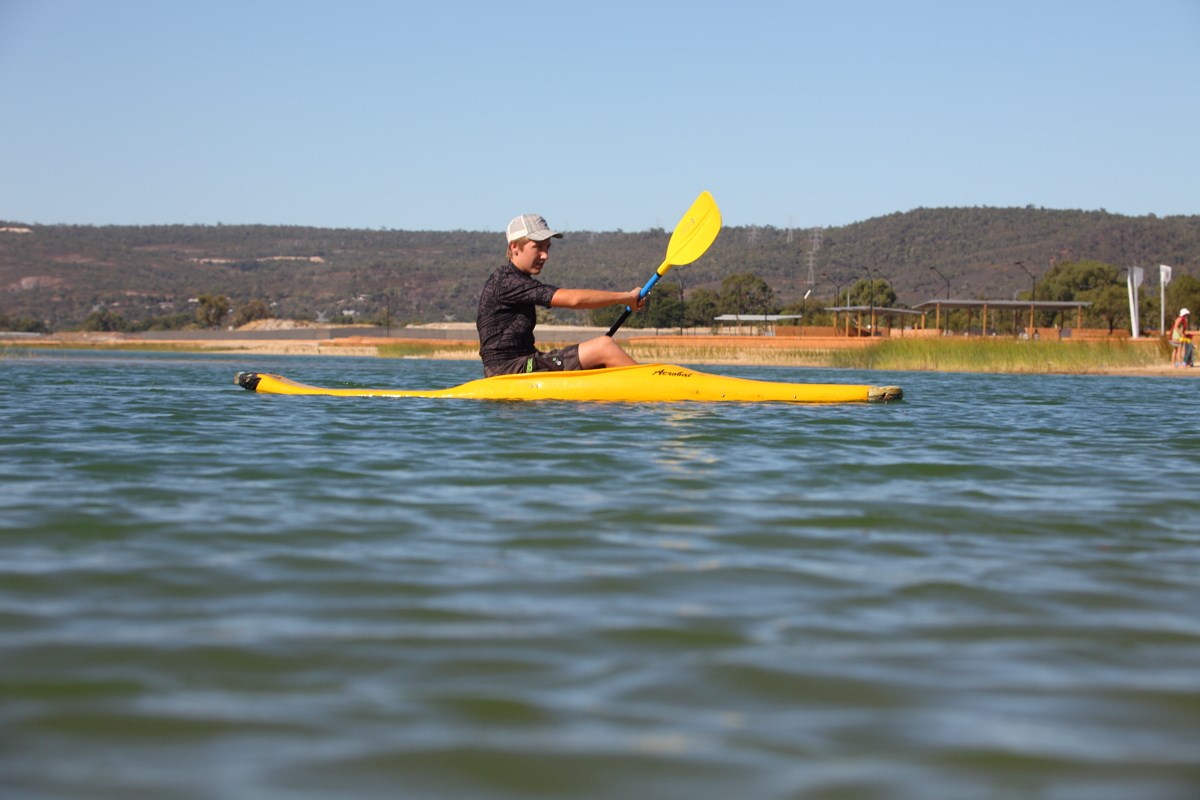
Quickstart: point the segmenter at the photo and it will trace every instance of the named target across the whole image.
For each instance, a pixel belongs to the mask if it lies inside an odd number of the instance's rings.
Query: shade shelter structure
[[[904,327],[903,320],[909,319],[923,328],[925,323],[925,315],[923,311],[889,307],[856,305],[858,306],[833,306],[822,309],[834,314],[834,331],[841,331],[843,335],[876,335],[879,327],[879,320],[883,319],[889,336],[896,320],[900,320],[900,328]],[[851,329],[852,321],[858,333],[852,334]]]
[[[1082,301],[1044,301],[932,299],[915,305],[913,309],[925,313],[932,309],[935,313],[935,327],[941,331],[941,320],[943,309],[948,312],[955,309],[966,310],[970,313],[977,310],[981,313],[983,331],[987,330],[989,312],[996,314],[1003,311],[1012,311],[1014,315],[1014,328],[1018,327],[1016,323],[1017,315],[1023,312],[1028,311],[1027,333],[1030,337],[1037,335],[1037,327],[1034,323],[1036,311],[1070,312],[1075,310],[1077,327],[1082,327],[1082,310],[1091,306],[1092,302]]]
[[[723,314],[713,318],[720,325],[735,323],[739,328],[744,324],[760,326],[765,330],[769,327],[771,332],[767,335],[774,335],[774,323],[801,319],[802,315],[796,314]]]

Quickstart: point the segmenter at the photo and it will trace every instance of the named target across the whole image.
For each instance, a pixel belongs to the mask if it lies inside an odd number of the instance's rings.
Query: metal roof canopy
[[[845,335],[850,336],[851,320],[856,319],[855,326],[860,330],[867,330],[872,331],[871,335],[878,335],[873,332],[879,328],[878,320],[884,320],[890,333],[895,319],[907,317],[915,318],[912,324],[917,326],[917,319],[921,328],[925,328],[925,312],[910,309],[881,306],[861,305],[845,306],[825,307],[825,311],[832,312],[834,316],[834,327],[836,336],[839,315],[845,314]],[[865,329],[863,322],[864,316],[868,320]],[[904,325],[903,318],[899,324]]]
[[[980,310],[983,325],[986,329],[989,310],[996,313],[1010,310],[1014,312],[1014,329],[1016,325],[1016,313],[1028,311],[1029,316],[1027,330],[1036,335],[1038,328],[1035,322],[1035,314],[1037,310],[1062,313],[1065,326],[1067,312],[1073,309],[1076,313],[1076,324],[1082,328],[1082,309],[1092,306],[1092,302],[1086,301],[985,300],[943,299],[931,299],[913,307],[926,311],[932,309],[936,314],[935,324],[940,330],[943,310],[961,309],[967,311],[969,318],[973,310]],[[947,312],[946,319],[948,325],[950,316]]]
[[[1015,309],[1019,310],[1028,309],[1032,306],[1035,309],[1061,311],[1072,310],[1090,307],[1093,303],[1089,301],[1044,301],[996,300],[973,300],[951,299],[940,300],[932,299],[912,306],[916,309],[926,309],[938,307],[956,309],[976,309],[986,307],[996,309]]]
[[[879,306],[867,306],[852,306],[824,307],[825,311],[841,313],[869,313],[873,312],[878,316],[886,316],[890,315],[901,316],[907,315],[918,316],[923,316],[924,312],[919,310],[898,308]]]

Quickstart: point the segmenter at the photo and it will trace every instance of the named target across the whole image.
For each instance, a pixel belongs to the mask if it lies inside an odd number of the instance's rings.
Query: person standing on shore
[[[512,219],[507,228],[507,262],[492,272],[481,293],[476,321],[485,376],[544,371],[561,371],[626,366],[637,364],[611,337],[605,335],[561,349],[543,352],[535,347],[536,306],[551,308],[592,309],[622,304],[640,310],[644,305],[639,286],[627,292],[559,288],[536,280],[548,260],[552,239],[563,238],[562,234],[551,229],[542,216],[526,214]]]
[[[1192,348],[1191,337],[1188,331],[1188,323],[1191,312],[1186,308],[1181,308],[1171,330],[1170,339],[1172,350],[1172,367],[1192,366]]]

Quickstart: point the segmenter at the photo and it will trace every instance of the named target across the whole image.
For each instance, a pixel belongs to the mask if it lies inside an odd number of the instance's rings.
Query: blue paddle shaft
[[[612,337],[632,313],[632,307],[626,306],[625,310],[615,323],[611,326],[605,335]],[[645,298],[662,276],[656,272],[647,282],[639,292],[639,300]]]
[[[656,272],[647,282],[643,287],[639,293],[639,299],[645,298],[650,292],[662,276]]]

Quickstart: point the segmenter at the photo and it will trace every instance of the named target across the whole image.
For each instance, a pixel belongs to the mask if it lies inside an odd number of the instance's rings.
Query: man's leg
[[[635,365],[636,363],[610,336],[601,336],[584,342],[579,345],[579,361],[582,369],[591,369]]]

